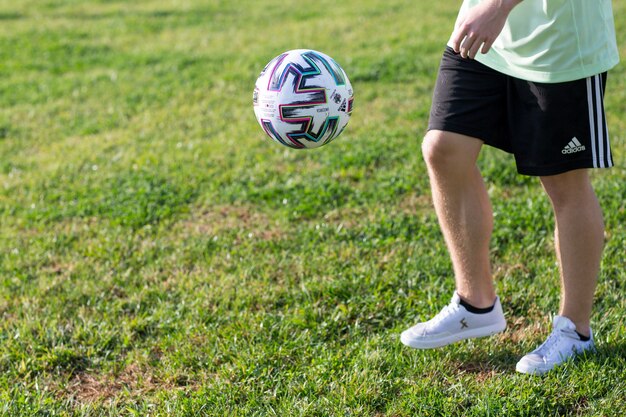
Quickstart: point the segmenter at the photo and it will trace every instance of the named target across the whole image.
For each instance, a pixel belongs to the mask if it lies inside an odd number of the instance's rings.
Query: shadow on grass
[[[488,351],[477,348],[459,352],[456,356],[455,366],[459,372],[474,374],[478,377],[482,375],[486,376],[498,374],[515,372],[515,365],[521,356],[519,349],[504,348],[494,349],[494,351]]]
[[[455,366],[459,372],[476,375],[477,378],[485,378],[499,374],[506,373],[508,374],[515,373],[515,367],[520,358],[526,353],[521,347],[512,349],[508,348],[496,349],[489,351],[483,350],[478,347],[475,349],[471,349],[460,352],[456,355]],[[620,367],[626,362],[626,340],[613,343],[597,345],[595,353],[585,353],[574,358],[573,361],[581,365],[586,362],[591,362],[599,366]]]
[[[621,340],[616,342],[596,344],[596,350],[595,354],[590,354],[585,356],[584,360],[591,361],[600,365],[605,364],[608,362],[612,362],[616,363],[619,362],[623,363],[626,362],[626,340]]]

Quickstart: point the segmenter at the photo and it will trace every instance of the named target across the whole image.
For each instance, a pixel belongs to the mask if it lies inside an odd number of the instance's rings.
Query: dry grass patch
[[[496,370],[493,365],[483,362],[474,362],[467,361],[463,362],[455,362],[455,368],[459,374],[469,374],[478,382],[484,383],[496,377],[501,377],[503,373]]]
[[[540,318],[535,318],[531,319],[522,317],[507,317],[507,330],[503,333],[497,336],[502,344],[517,344],[543,338],[549,330],[550,326],[546,317]]]
[[[423,194],[409,193],[401,200],[398,206],[399,209],[403,214],[412,215],[412,214],[416,215],[425,211],[433,211],[434,213],[434,208],[432,204],[432,199],[430,194]]]
[[[198,388],[200,381],[191,381],[186,378],[174,376],[162,379],[154,375],[150,369],[136,364],[130,364],[118,374],[108,374],[102,375],[86,372],[82,372],[73,376],[63,388],[56,389],[58,398],[71,399],[80,405],[86,405],[98,403],[111,404],[121,397],[127,397],[133,399],[146,397],[156,392],[170,392],[176,390],[192,391]]]
[[[243,238],[254,237],[264,240],[277,240],[282,238],[286,234],[281,226],[280,222],[273,219],[268,215],[254,208],[254,206],[248,205],[221,205],[210,207],[197,209],[192,211],[191,217],[182,223],[183,230],[193,235],[217,236],[223,233],[236,232],[239,237]]]
[[[328,212],[324,215],[324,220],[329,224],[337,228],[337,230],[346,229],[351,229],[365,222],[370,222],[374,220],[376,216],[374,212],[366,207],[345,207],[335,209]]]

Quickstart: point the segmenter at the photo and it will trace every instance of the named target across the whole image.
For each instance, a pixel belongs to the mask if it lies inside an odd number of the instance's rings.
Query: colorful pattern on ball
[[[281,54],[268,63],[257,79],[253,99],[255,113],[261,126],[268,136],[278,143],[293,148],[314,148],[329,143],[343,131],[350,117],[353,106],[353,91],[347,76],[339,64],[323,53],[311,50],[294,50]]]

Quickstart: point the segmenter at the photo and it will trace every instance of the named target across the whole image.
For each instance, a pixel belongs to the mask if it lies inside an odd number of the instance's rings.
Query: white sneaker
[[[472,313],[460,304],[460,297],[455,291],[450,304],[443,308],[437,315],[427,322],[420,323],[402,332],[401,337],[402,343],[413,348],[424,349],[440,347],[465,339],[489,336],[503,331],[506,327],[506,323],[499,298],[497,298],[493,309],[490,313],[478,314]]]
[[[523,357],[516,365],[516,371],[523,373],[535,375],[541,375],[551,370],[564,362],[571,357],[585,351],[594,349],[593,334],[590,334],[590,341],[582,341],[575,330],[577,326],[569,319],[562,316],[555,316],[553,319],[553,329],[547,340],[536,349]]]

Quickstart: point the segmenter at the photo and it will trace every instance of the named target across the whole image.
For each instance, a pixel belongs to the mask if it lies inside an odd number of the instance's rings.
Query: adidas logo
[[[583,146],[575,136],[562,150],[562,154],[570,154],[578,152],[583,151],[586,149],[584,145]]]

